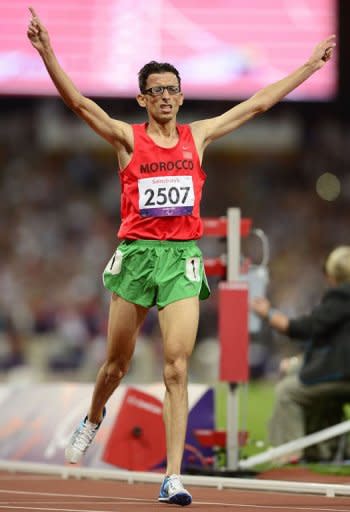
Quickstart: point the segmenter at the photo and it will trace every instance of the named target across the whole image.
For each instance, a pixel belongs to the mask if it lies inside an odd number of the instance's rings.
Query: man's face
[[[146,92],[138,95],[137,100],[140,105],[141,106],[146,108],[149,116],[161,123],[164,123],[176,117],[178,111],[183,102],[183,96],[182,92],[178,91],[179,85],[176,75],[170,72],[163,73],[155,73],[148,76],[146,84]],[[162,87],[165,88],[162,90],[157,90]]]

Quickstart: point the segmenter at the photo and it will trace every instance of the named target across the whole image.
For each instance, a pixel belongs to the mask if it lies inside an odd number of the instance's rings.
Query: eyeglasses
[[[155,86],[148,89],[144,90],[144,94],[148,94],[154,96],[159,96],[163,94],[166,89],[170,95],[174,95],[179,93],[181,88],[177,85],[169,85],[167,86]]]

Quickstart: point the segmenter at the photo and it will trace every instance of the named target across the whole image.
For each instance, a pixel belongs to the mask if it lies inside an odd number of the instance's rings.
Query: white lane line
[[[265,509],[269,510],[274,509],[282,509],[290,511],[291,509],[299,511],[305,511],[328,512],[349,512],[349,508],[345,509],[326,508],[320,507],[316,505],[304,506],[295,506],[294,504],[288,505],[272,505],[268,504],[264,505],[248,504],[228,503],[214,502],[203,502],[193,501],[193,504],[197,505],[208,506],[214,506],[235,507],[248,508]]]
[[[83,501],[81,500],[72,502],[72,500],[67,501],[59,500],[60,501],[55,500],[49,501],[45,500],[41,501],[35,500],[25,500],[25,503],[29,505],[43,505],[45,504],[50,506],[59,504],[60,505],[65,505],[67,504],[71,506],[80,506],[88,504],[90,505],[94,504],[95,505],[116,505],[115,501],[106,501],[94,503],[90,501]],[[23,500],[19,501],[13,500],[9,500],[0,502],[0,506],[9,505],[9,504],[14,506],[23,505],[24,501]],[[141,502],[135,502],[132,498],[128,501],[136,504],[154,504],[156,500],[145,500]],[[123,503],[118,505],[124,505],[124,501]]]
[[[14,474],[12,475],[0,475],[0,481],[27,480],[39,480],[37,481],[44,480],[49,480],[56,479],[57,481],[57,476],[51,475],[41,475],[43,476],[37,475],[32,475],[26,474],[28,475],[22,475]]]
[[[292,504],[290,505],[274,505],[268,504],[264,505],[248,504],[236,503],[210,502],[194,501],[193,505],[209,506],[247,508],[253,508],[263,510],[280,509],[289,510],[293,507],[293,511],[306,511],[329,512],[349,512],[349,508],[343,509],[328,508],[316,506],[296,506]],[[50,510],[54,511],[59,510],[64,510],[68,512],[78,512],[82,509],[61,509],[49,507],[29,507],[28,504],[33,505],[37,503],[41,505],[45,504],[57,504],[57,502],[41,501],[26,501],[28,510]],[[118,504],[121,506],[151,505],[157,503],[157,500],[145,500],[129,498],[123,498],[123,502]],[[18,502],[12,500],[6,502],[0,503],[0,509],[6,507],[23,509],[27,507],[19,505],[24,502]],[[85,504],[92,504],[91,501],[79,501],[74,503],[74,505],[81,506]],[[116,505],[115,501],[103,501],[102,505]],[[67,504],[72,505],[71,501],[63,502],[60,499],[59,505]],[[104,511],[90,510],[87,512],[106,512]],[[82,512],[86,512],[85,508]]]
[[[12,490],[8,490],[0,489],[0,493],[5,494],[31,495],[38,496],[62,497],[73,498],[99,499],[118,500],[122,500],[131,501],[129,500],[139,501],[143,502],[148,500],[140,498],[135,498],[131,496],[127,497],[108,496],[100,495],[78,494],[58,493],[42,492],[28,491]],[[148,501],[152,501],[149,498]]]
[[[102,510],[95,510],[91,509],[87,510],[86,508],[82,509],[72,509],[62,508],[34,507],[22,506],[0,505],[0,509],[4,509],[7,510],[11,509],[18,510],[24,510],[28,511],[32,510],[41,511],[60,512],[108,512],[106,509]]]
[[[154,499],[147,499],[128,497],[104,496],[81,494],[55,493],[43,492],[8,490],[0,489],[0,493],[5,494],[31,495],[38,496],[47,496],[59,498],[78,498],[106,500],[113,500],[110,502],[114,505],[116,501],[122,501],[121,505],[128,502],[136,505],[137,503],[144,504],[149,504],[158,503],[156,498]],[[280,509],[289,510],[293,507],[293,510],[306,511],[329,512],[349,512],[349,508],[345,509],[338,509],[315,506],[297,506],[292,504],[288,506],[280,505],[268,505],[245,504],[240,503],[210,502],[194,501],[193,504],[205,506],[239,507],[244,508],[268,509]],[[74,509],[63,509],[69,512],[79,512]],[[88,511],[91,512],[106,512],[104,511]],[[50,509],[49,510],[62,510],[60,509]],[[3,507],[0,503],[0,508],[4,508]],[[104,502],[100,504],[106,504]]]
[[[349,508],[345,509],[333,509],[314,507],[296,507],[292,505],[290,506],[252,505],[247,504],[247,505],[231,503],[230,504],[226,503],[198,502],[193,502],[194,505],[214,505],[220,507],[235,507],[263,509],[271,510],[277,508],[277,509],[296,510],[322,512],[349,512]],[[108,512],[107,510],[95,509],[74,509],[46,507],[38,507],[18,506],[5,504],[0,506],[0,509],[26,510],[28,511],[32,510],[54,512]],[[137,505],[145,506],[145,503],[126,502],[120,505],[134,506]]]

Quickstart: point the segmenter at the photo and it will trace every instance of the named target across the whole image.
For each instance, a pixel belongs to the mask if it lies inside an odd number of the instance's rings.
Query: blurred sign
[[[0,386],[0,401],[3,411],[0,432],[0,460],[37,462],[52,464],[65,464],[64,451],[72,433],[88,410],[93,389],[93,385],[89,383],[40,383],[27,385]],[[142,411],[150,413],[157,418],[157,428],[159,445],[151,461],[151,466],[163,464],[165,459],[165,449],[162,416],[162,405],[165,389],[163,383],[157,383],[129,388],[125,385],[121,385],[110,398],[107,405],[107,413],[93,443],[82,459],[80,465],[90,467],[110,467],[106,462],[117,463],[111,456],[104,459],[103,454],[118,417],[124,406],[124,426],[119,434],[123,437],[125,457],[127,457],[125,440],[123,436],[127,435],[141,443],[151,443],[144,452],[137,456],[144,456],[147,450],[153,451],[156,438],[143,435],[147,425]],[[189,414],[184,463],[188,463],[189,457],[188,450],[199,451],[199,445],[194,438],[192,431],[196,428],[214,428],[214,416],[213,391],[206,384],[189,384]],[[125,399],[129,400],[127,414],[125,419]],[[137,428],[141,428],[139,437],[135,436]],[[138,459],[137,464],[144,464],[144,460]],[[113,437],[109,446],[114,442],[119,440]],[[202,450],[204,456],[209,454]],[[197,461],[201,461],[197,455]]]
[[[183,78],[183,89],[187,97],[204,98],[244,98],[266,85],[277,80],[304,63],[318,41],[336,31],[336,0],[294,0],[290,2],[283,0],[224,0],[154,0],[146,2],[142,0],[77,0],[73,2],[54,0],[36,0],[34,7],[49,31],[59,61],[83,93],[98,96],[134,96],[137,92],[137,72],[147,61],[156,60],[171,62],[178,68]],[[1,15],[0,26],[0,94],[56,94],[55,90],[39,57],[26,37],[27,24],[30,19],[27,0],[0,0]],[[336,61],[332,62],[291,94],[290,98],[327,100],[336,94]]]

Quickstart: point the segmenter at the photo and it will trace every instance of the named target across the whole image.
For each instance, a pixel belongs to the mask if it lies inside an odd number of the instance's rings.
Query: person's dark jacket
[[[303,364],[299,374],[301,381],[305,384],[313,384],[341,380],[350,380],[350,281],[326,291],[319,305],[313,309],[311,313],[294,319],[290,319],[287,334],[290,338],[308,341]]]

